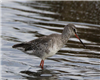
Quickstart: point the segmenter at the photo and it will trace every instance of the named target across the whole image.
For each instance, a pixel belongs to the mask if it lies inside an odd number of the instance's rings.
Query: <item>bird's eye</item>
[[[74,31],[76,30],[74,29],[73,29]]]
[[[75,33],[77,32],[75,31],[77,30],[73,29]]]

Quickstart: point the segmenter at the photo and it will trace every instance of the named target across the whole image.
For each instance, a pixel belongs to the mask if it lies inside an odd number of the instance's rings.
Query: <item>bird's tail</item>
[[[16,44],[11,47],[13,48],[17,48],[17,49],[26,51],[30,49],[31,49],[31,48],[30,44],[23,42],[25,43]]]
[[[12,48],[23,47],[25,46],[25,43],[19,43],[21,44],[16,44],[12,46]]]

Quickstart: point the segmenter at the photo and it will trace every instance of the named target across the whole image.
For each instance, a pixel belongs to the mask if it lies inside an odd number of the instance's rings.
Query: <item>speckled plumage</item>
[[[16,48],[23,51],[24,52],[31,55],[34,55],[41,58],[42,59],[40,65],[41,66],[43,67],[44,61],[42,61],[49,57],[55,55],[57,52],[58,51],[62,48],[65,43],[66,45],[66,43],[71,36],[76,34],[76,29],[74,25],[73,24],[69,24],[67,25],[66,25],[62,33],[63,34],[53,34],[46,36],[40,37],[34,40],[27,42],[25,42],[18,44],[13,45],[13,48]],[[75,36],[79,38],[78,39],[80,38],[77,36]]]
[[[58,51],[62,46],[63,48],[63,44],[61,35],[57,34],[50,34],[52,35],[41,37],[39,38],[28,42],[24,42],[19,44],[16,44],[12,47],[15,48],[16,48],[28,54],[37,56],[38,57],[39,57],[44,60],[44,59],[53,55]],[[54,51],[55,53],[53,53]]]

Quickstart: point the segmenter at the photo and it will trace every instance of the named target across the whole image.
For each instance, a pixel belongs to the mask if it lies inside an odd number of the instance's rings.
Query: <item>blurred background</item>
[[[1,18],[2,22],[2,28],[1,39],[2,47],[1,45],[2,57],[1,65],[2,67],[2,80],[100,80],[100,1],[44,1],[24,0],[9,0],[11,1],[3,0],[1,4],[1,8],[2,14]],[[54,33],[61,34],[65,25],[69,24],[67,23],[74,23],[78,31],[78,34],[83,42],[86,46],[88,48],[84,48],[83,46],[75,36],[71,37],[70,39],[62,49],[55,55],[45,60],[44,69],[42,70],[39,66],[41,60],[37,57],[28,55],[18,50],[12,48],[12,45],[22,42],[29,41],[37,38],[40,37]]]

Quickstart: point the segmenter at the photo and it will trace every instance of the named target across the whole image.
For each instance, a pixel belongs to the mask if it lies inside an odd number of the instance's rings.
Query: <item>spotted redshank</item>
[[[44,65],[44,60],[47,58],[52,56],[56,54],[57,52],[58,51],[65,45],[70,37],[74,35],[77,37],[83,45],[85,48],[85,46],[79,37],[78,37],[76,27],[75,29],[75,25],[71,24],[67,24],[69,25],[66,25],[62,33],[63,34],[53,34],[37,38],[37,39],[27,42],[23,42],[18,44],[16,44],[11,47],[16,48],[28,54],[37,56],[37,57],[41,58],[41,60],[40,65],[42,69]]]

